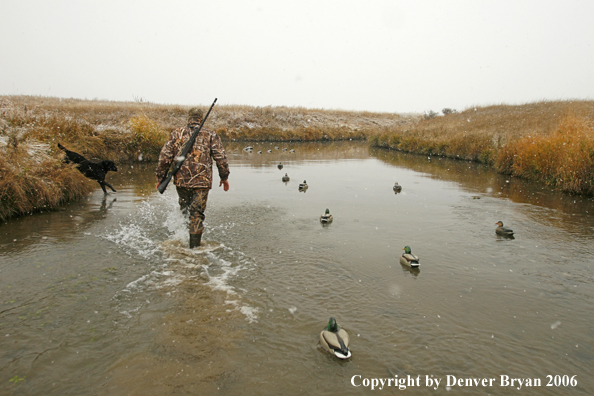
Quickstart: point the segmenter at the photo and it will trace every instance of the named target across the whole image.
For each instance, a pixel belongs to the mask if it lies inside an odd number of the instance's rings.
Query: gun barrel
[[[197,129],[195,129],[190,138],[182,150],[180,155],[177,156],[184,159],[176,162],[173,168],[163,180],[162,180],[157,189],[162,195],[173,177],[181,167],[194,143],[198,134],[202,128],[217,100],[217,98],[215,98],[206,115]]]

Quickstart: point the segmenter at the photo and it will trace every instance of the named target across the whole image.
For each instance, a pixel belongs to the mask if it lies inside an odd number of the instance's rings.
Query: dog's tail
[[[65,155],[62,161],[63,162],[67,164],[72,162],[70,156],[71,152],[64,147],[64,146],[59,143],[57,145],[59,149],[63,150],[65,153]]]

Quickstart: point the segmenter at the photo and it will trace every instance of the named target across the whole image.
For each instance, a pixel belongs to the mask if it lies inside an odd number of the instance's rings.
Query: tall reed
[[[132,102],[115,102],[23,96],[7,96],[0,99],[0,220],[15,215],[54,208],[66,201],[80,198],[97,186],[95,182],[90,182],[72,167],[61,162],[63,154],[57,147],[58,142],[92,160],[110,159],[118,163],[156,160],[161,148],[171,131],[186,124],[189,106],[161,105],[142,101]],[[408,118],[395,114],[356,112],[280,107],[254,107],[239,105],[225,105],[216,107],[207,121],[206,128],[216,130],[225,140],[296,141],[363,139],[377,127],[408,122]]]
[[[422,119],[415,123],[397,127],[374,134],[368,139],[372,146],[381,147],[428,155],[434,155],[480,162],[494,166],[498,171],[515,176],[538,181],[571,193],[593,194],[594,172],[593,164],[594,156],[594,101],[544,101],[516,106],[502,105],[483,107],[472,107],[459,113],[453,113],[440,117]]]
[[[558,126],[549,134],[534,133],[520,138],[515,142],[507,144],[499,151],[496,163],[498,168],[502,172],[525,178],[543,182],[547,185],[558,187],[567,192],[576,193],[594,194],[594,122],[585,118],[569,115],[561,120]]]
[[[44,158],[38,162],[30,158],[23,148],[9,148],[0,157],[0,220],[5,220],[10,217],[26,213],[48,210],[53,210],[61,204],[74,200],[78,200],[94,190],[94,185],[72,166],[65,166],[53,158]]]
[[[441,117],[424,117],[412,114],[353,112],[339,110],[294,108],[280,106],[254,107],[242,105],[219,105],[212,112],[205,127],[217,131],[225,141],[332,141],[367,138],[371,145],[429,155],[438,155],[487,163],[504,173],[540,181],[572,193],[593,194],[593,147],[594,101],[545,101],[516,106],[502,105],[469,108],[461,112],[451,112]],[[173,129],[185,125],[189,106],[155,104],[142,101],[130,102],[66,99],[26,96],[0,96],[0,219],[32,211],[58,207],[60,203],[82,197],[96,186],[71,167],[61,162],[63,154],[56,146],[60,143],[92,160],[110,159],[119,162],[155,161],[166,138]]]

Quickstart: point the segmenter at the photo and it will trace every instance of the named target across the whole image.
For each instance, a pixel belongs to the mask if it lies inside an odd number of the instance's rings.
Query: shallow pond
[[[154,189],[153,164],[125,166],[107,178],[119,192],[104,196],[99,188],[85,201],[64,206],[60,211],[25,216],[0,225],[0,394],[55,395],[78,394],[109,395],[197,395],[358,394],[370,392],[374,379],[404,379],[408,394],[431,395],[452,392],[471,395],[593,395],[594,324],[594,204],[592,199],[555,193],[539,185],[505,177],[477,164],[367,148],[362,142],[294,144],[255,144],[251,154],[241,149],[246,145],[226,144],[231,166],[230,192],[212,189],[206,214],[205,246],[195,252],[185,248],[188,237],[174,187],[161,196]],[[319,348],[319,333],[332,315],[351,336],[352,359],[341,361]],[[413,270],[398,263],[405,244],[420,258],[420,270]],[[513,240],[494,234],[498,219],[516,232]],[[328,207],[335,221],[323,226],[318,219]],[[468,378],[487,379],[486,385],[465,383]],[[404,188],[398,195],[391,190],[396,180]],[[399,388],[392,383],[380,392],[394,393]],[[309,188],[301,193],[297,186],[306,179]],[[290,182],[280,181],[287,172]]]

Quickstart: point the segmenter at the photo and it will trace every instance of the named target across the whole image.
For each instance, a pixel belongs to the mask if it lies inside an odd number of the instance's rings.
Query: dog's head
[[[103,161],[102,162],[102,166],[105,172],[112,171],[117,172],[118,170],[114,162],[110,160],[105,160]]]

